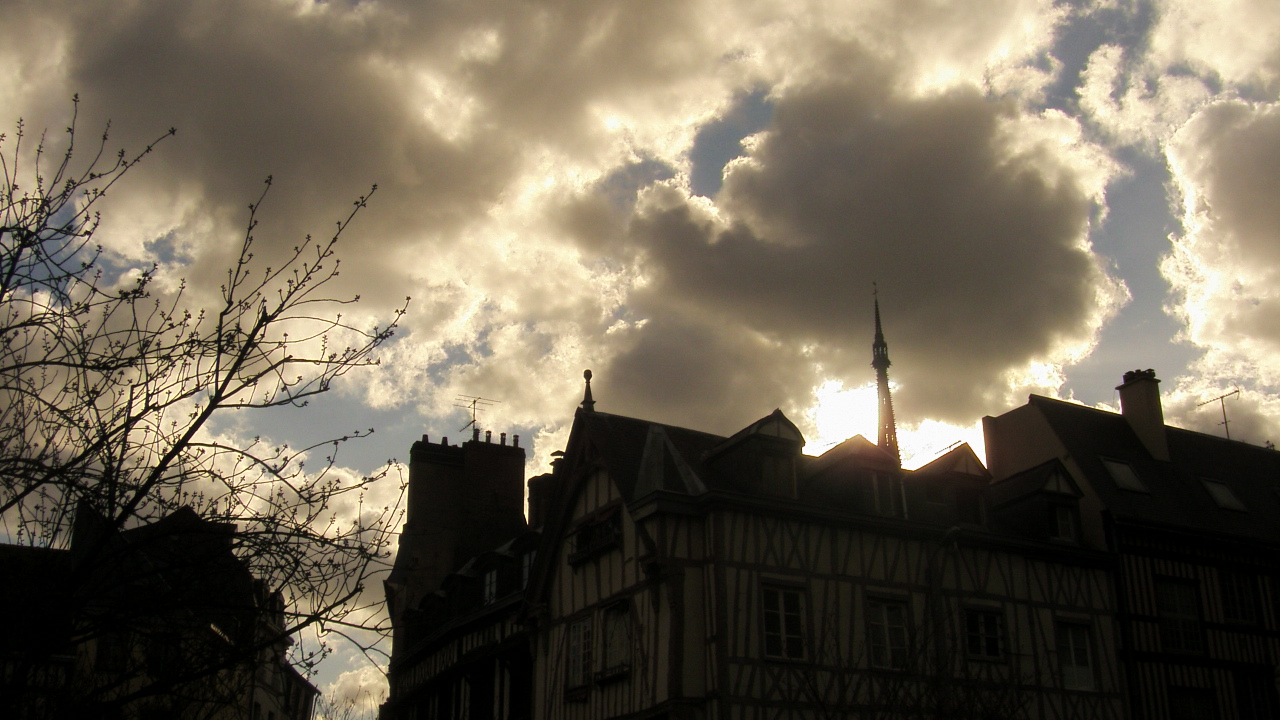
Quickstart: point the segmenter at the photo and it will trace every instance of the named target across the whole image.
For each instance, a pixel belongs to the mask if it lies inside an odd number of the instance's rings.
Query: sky
[[[370,325],[388,320],[409,295],[409,312],[375,370],[349,375],[323,403],[240,419],[233,430],[297,444],[374,426],[374,437],[343,448],[340,460],[361,473],[400,457],[421,434],[463,439],[463,395],[493,400],[478,417],[483,429],[520,435],[535,474],[563,444],[589,367],[597,409],[728,434],[779,407],[801,427],[814,454],[857,432],[875,438],[872,287],[878,288],[905,464],[918,466],[959,440],[982,452],[980,419],[1021,405],[1032,392],[1114,409],[1123,371],[1156,369],[1168,423],[1223,435],[1260,444],[1280,437],[1280,10],[1275,0],[647,0],[362,0],[123,0],[111,3],[0,0],[0,127],[48,128],[54,145],[79,93],[79,126],[92,136],[111,121],[110,146],[137,150],[173,126],[177,131],[110,193],[98,239],[120,267],[161,266],[159,289],[185,278],[193,301],[212,296],[266,175],[275,179],[255,233],[264,257],[330,231],[359,195],[378,189],[343,239],[339,293],[362,296],[346,317]],[[377,687],[378,674],[341,651],[324,680],[345,689]]]

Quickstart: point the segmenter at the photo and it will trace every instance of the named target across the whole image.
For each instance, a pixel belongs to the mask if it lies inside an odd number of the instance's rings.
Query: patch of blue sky
[[[1159,271],[1160,260],[1170,249],[1169,236],[1179,228],[1168,194],[1170,178],[1163,156],[1150,147],[1120,146],[1111,148],[1112,157],[1125,168],[1107,187],[1107,215],[1101,223],[1096,216],[1091,239],[1094,250],[1105,257],[1112,273],[1124,280],[1132,299],[1101,329],[1096,350],[1081,362],[1065,369],[1067,380],[1060,392],[1087,403],[1113,402],[1122,369],[1154,367],[1162,377],[1172,378],[1183,373],[1199,352],[1177,338],[1183,326],[1165,311],[1172,288]],[[1045,106],[1075,116],[1094,140],[1106,142],[1105,135],[1080,108],[1078,90],[1091,55],[1104,44],[1124,47],[1124,63],[1112,97],[1121,97],[1132,84],[1150,82],[1138,66],[1156,21],[1156,9],[1150,0],[1129,5],[1088,8],[1079,4],[1059,30],[1051,55],[1062,65],[1053,83],[1046,89]]]
[[[1171,301],[1171,288],[1159,271],[1158,262],[1170,249],[1168,237],[1178,226],[1171,213],[1166,188],[1169,176],[1164,162],[1133,148],[1120,148],[1115,155],[1131,172],[1114,180],[1108,190],[1109,215],[1092,236],[1094,248],[1112,261],[1114,272],[1124,279],[1133,298],[1102,330],[1097,348],[1090,356],[1068,370],[1068,381],[1061,391],[1087,403],[1116,402],[1114,387],[1120,383],[1120,372],[1125,369],[1155,367],[1161,377],[1172,378],[1184,372],[1200,352],[1188,343],[1176,339],[1183,326],[1163,308]]]
[[[772,117],[774,105],[768,100],[768,88],[759,88],[736,97],[731,108],[721,117],[703,126],[696,135],[690,154],[691,169],[690,182],[692,194],[713,198],[720,190],[723,180],[723,170],[728,163],[744,155],[742,140],[766,128]]]
[[[1148,42],[1155,18],[1155,11],[1150,0],[1145,0],[1133,6],[1119,7],[1102,7],[1072,13],[1058,32],[1051,54],[1061,65],[1058,75],[1046,90],[1046,106],[1073,114],[1077,114],[1079,97],[1077,91],[1084,70],[1092,53],[1103,45],[1112,44],[1124,47],[1128,58],[1134,58]]]

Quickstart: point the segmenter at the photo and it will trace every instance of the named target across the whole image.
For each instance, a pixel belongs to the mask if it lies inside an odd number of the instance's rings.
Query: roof
[[[916,469],[913,473],[914,477],[930,476],[948,473],[958,473],[986,479],[991,479],[990,473],[967,442],[962,442],[928,463]]]
[[[994,508],[1016,501],[1043,490],[1054,493],[1064,494],[1078,497],[1082,494],[1060,461],[1056,458],[1016,474],[989,486],[989,501]]]
[[[696,492],[698,486],[692,480],[702,481],[706,475],[703,459],[714,449],[726,441],[724,437],[684,428],[597,411],[578,413],[577,419],[600,460],[608,470],[623,497],[631,500],[658,489],[682,492]]]
[[[1165,426],[1170,458],[1167,462],[1154,459],[1122,415],[1055,399],[1032,395],[1028,403],[1037,408],[1086,476],[1097,495],[1116,519],[1179,527],[1196,531],[1280,543],[1280,452],[1241,442],[1174,427]],[[1122,489],[1104,464],[1104,459],[1128,464],[1148,492]],[[1221,483],[1243,504],[1244,511],[1228,509],[1216,502],[1205,480]]]

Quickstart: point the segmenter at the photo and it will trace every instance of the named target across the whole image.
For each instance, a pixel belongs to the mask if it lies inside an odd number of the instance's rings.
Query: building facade
[[[1127,690],[1129,716],[1136,719],[1215,718],[1249,720],[1280,717],[1277,686],[1280,681],[1280,452],[1165,425],[1154,371],[1127,372],[1119,389],[1122,411],[1116,414],[1034,395],[1025,406],[984,421],[988,461],[995,480],[996,515],[1009,523],[1039,523],[1053,534],[1078,533],[1085,545],[1105,549],[1114,559],[1115,608],[1119,626],[1116,647]],[[1075,497],[1070,510],[1061,510],[1066,496]]]
[[[1116,654],[1111,558],[1079,543],[1056,542],[985,527],[982,497],[990,476],[966,445],[914,472],[902,471],[892,455],[858,436],[818,457],[804,456],[800,432],[777,410],[729,439],[583,408],[578,412],[564,458],[557,464],[550,490],[562,502],[543,530],[542,561],[527,599],[534,650],[534,718],[682,717],[695,718],[953,717],[1122,718],[1122,678]]]

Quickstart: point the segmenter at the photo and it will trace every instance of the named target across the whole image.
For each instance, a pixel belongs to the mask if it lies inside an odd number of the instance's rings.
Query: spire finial
[[[877,285],[873,280],[873,295],[874,309],[875,331],[875,343],[883,345],[884,341],[881,323],[880,313],[878,303],[878,289]],[[887,364],[887,344],[884,349],[885,353],[885,359]]]
[[[887,372],[891,364],[888,355],[887,344],[883,336],[878,300],[878,288],[873,281],[875,332],[873,347],[873,359],[872,366],[876,369],[879,408],[878,417],[879,425],[878,446],[890,454],[900,467],[901,461],[896,432],[896,421],[894,415]]]
[[[592,376],[591,369],[586,369],[583,374],[585,382],[585,392],[581,407],[584,411],[593,412],[595,402],[592,396],[591,388],[590,384]]]

